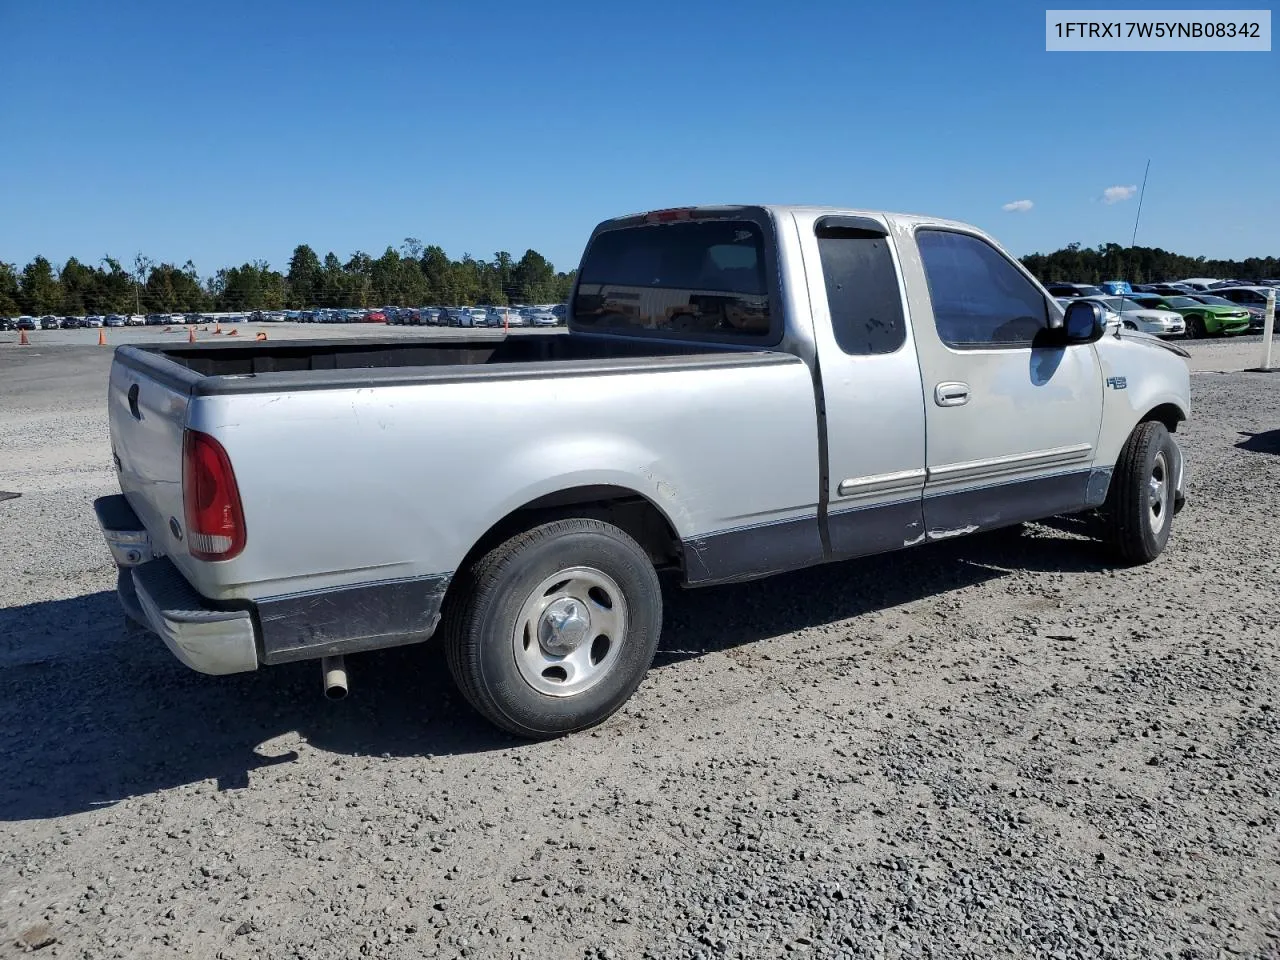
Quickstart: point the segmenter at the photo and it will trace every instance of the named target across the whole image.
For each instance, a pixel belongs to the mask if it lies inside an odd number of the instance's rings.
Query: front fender
[[[1186,420],[1191,416],[1190,375],[1186,362],[1182,357],[1158,344],[1148,344],[1137,338],[1119,338],[1107,337],[1097,344],[1104,385],[1103,414],[1094,467],[1102,469],[1113,467],[1124,444],[1135,427],[1158,408],[1166,407],[1176,411],[1178,420]]]

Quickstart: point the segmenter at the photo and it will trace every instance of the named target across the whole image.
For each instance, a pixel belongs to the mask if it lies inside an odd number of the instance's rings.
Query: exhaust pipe
[[[324,695],[331,700],[341,700],[348,694],[348,679],[343,655],[335,656],[322,658],[321,664],[323,679]]]

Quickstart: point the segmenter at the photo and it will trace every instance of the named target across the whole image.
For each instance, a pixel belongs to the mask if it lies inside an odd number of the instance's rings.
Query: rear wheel
[[[1175,510],[1177,452],[1173,440],[1164,424],[1149,420],[1139,425],[1128,438],[1115,467],[1103,512],[1105,540],[1120,561],[1135,565],[1150,562],[1161,554],[1169,538]]]
[[[444,636],[449,668],[460,691],[478,712],[504,730],[530,739],[551,737],[597,725],[621,707],[643,680],[656,651],[662,620],[661,592],[657,574],[644,549],[621,529],[594,519],[572,518],[539,525],[492,548],[463,575],[458,603],[447,613]]]

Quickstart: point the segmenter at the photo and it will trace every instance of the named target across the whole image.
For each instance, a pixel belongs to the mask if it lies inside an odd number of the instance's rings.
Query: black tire
[[[629,699],[648,671],[656,651],[662,624],[662,595],[657,573],[644,549],[619,528],[596,519],[570,518],[538,525],[492,548],[461,575],[456,601],[446,613],[443,635],[449,669],[459,690],[479,713],[499,728],[528,739],[545,739],[591,727],[607,719]],[[517,664],[517,631],[529,605],[552,595],[553,590],[534,596],[542,585],[575,568],[603,575],[621,594],[619,637],[605,642],[601,661],[612,655],[607,667],[589,667],[600,675],[589,688],[569,695],[549,695],[534,688],[533,683],[554,684],[556,677],[527,679],[528,661]],[[540,638],[533,638],[534,656],[553,657],[543,651]],[[585,655],[594,662],[596,643],[602,638],[594,637]],[[522,632],[524,650],[529,650],[529,632]],[[588,611],[583,626],[596,627]]]
[[[1129,565],[1146,564],[1160,555],[1168,541],[1175,513],[1176,479],[1174,471],[1179,460],[1174,442],[1166,427],[1160,422],[1148,421],[1138,425],[1126,441],[1115,467],[1103,511],[1104,537],[1117,559]],[[1153,478],[1161,481],[1160,493],[1157,497],[1152,482]]]
[[[1186,319],[1185,330],[1185,335],[1187,339],[1201,339],[1207,336],[1207,331],[1202,319],[1196,316],[1191,316]]]

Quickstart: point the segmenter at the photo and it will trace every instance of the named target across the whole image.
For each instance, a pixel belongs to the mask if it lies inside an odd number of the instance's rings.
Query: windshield
[[[1197,306],[1198,302],[1190,297],[1184,296],[1175,296],[1169,298],[1167,302],[1171,306],[1178,309],[1185,308],[1192,308]]]
[[[1219,306],[1228,306],[1233,307],[1238,305],[1231,301],[1218,296],[1208,295],[1200,295],[1195,298],[1205,304]]]
[[[1143,304],[1134,299],[1124,297],[1116,296],[1106,298],[1102,301],[1110,308],[1118,312],[1129,312],[1144,309]]]

